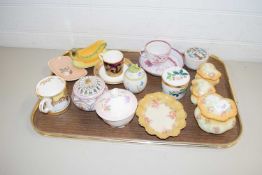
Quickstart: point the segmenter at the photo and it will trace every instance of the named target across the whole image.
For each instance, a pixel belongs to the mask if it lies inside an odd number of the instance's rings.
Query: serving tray
[[[139,125],[136,115],[133,120],[124,128],[113,128],[108,125],[94,112],[86,112],[79,109],[71,102],[67,111],[61,115],[53,116],[41,113],[38,109],[39,100],[35,105],[31,117],[32,124],[35,130],[39,133],[47,136],[64,137],[83,139],[95,139],[109,141],[116,141],[140,143],[175,145],[182,145],[203,146],[220,148],[229,147],[236,143],[242,131],[242,127],[239,113],[237,116],[237,121],[234,128],[220,135],[209,134],[200,129],[194,117],[194,111],[195,107],[190,100],[190,91],[188,90],[185,96],[180,101],[184,106],[184,108],[188,115],[187,118],[187,126],[182,130],[180,135],[176,137],[170,137],[166,140],[162,140],[154,136],[147,134],[144,128]],[[223,62],[217,56],[210,56],[208,62],[213,63],[222,74],[220,82],[216,87],[217,92],[223,96],[235,100],[228,76],[226,68]],[[147,74],[148,78],[148,83],[144,91],[135,95],[139,100],[144,97],[147,93],[151,93],[161,91],[161,78]],[[130,59],[134,63],[138,63],[139,53],[135,52],[123,52],[125,57]],[[67,86],[70,94],[71,94],[74,82],[67,82]],[[191,76],[191,80],[195,77],[196,72],[186,68]],[[109,89],[116,87],[120,88],[124,88],[123,84],[117,85],[108,85]],[[87,69],[90,76],[93,72],[92,68]]]

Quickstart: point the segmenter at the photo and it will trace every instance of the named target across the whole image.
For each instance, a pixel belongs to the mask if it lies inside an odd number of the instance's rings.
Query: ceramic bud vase
[[[123,81],[125,88],[134,93],[138,93],[142,91],[143,91],[146,86],[147,82],[147,76],[144,70],[136,64],[132,64],[127,70],[124,75],[124,79]]]

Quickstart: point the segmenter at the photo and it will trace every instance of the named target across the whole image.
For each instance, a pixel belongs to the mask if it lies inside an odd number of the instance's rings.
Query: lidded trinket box
[[[175,97],[177,99],[181,99],[185,94],[187,90],[188,85],[190,80],[190,76],[188,72],[184,69],[177,66],[174,66],[167,69],[166,69],[162,75],[162,86],[163,92],[170,95]]]
[[[146,86],[147,82],[147,76],[144,70],[136,64],[132,64],[127,70],[124,75],[124,81],[123,81],[125,88],[129,90],[134,93],[138,93],[142,91],[143,91]]]
[[[79,108],[86,111],[94,111],[95,109],[95,103],[98,97],[102,95],[104,92],[108,90],[107,86],[106,86],[104,81],[100,78],[96,76],[85,76],[76,81],[73,88],[71,97],[74,104]]]
[[[196,70],[198,69],[200,65],[204,63],[208,60],[209,56],[206,50],[205,50],[201,48],[196,47],[188,49],[185,53],[185,63],[187,67],[191,69]]]
[[[106,123],[113,127],[116,127],[121,128],[128,124],[133,118],[137,107],[137,99],[135,95],[129,91],[124,89],[115,88],[108,91],[101,96],[99,98],[97,101],[95,106],[96,112],[105,122]]]

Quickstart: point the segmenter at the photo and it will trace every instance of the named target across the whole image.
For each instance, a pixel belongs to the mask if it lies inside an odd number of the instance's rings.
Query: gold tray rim
[[[69,138],[73,139],[90,140],[91,140],[114,142],[134,143],[143,144],[157,145],[178,146],[187,146],[198,147],[219,148],[227,148],[231,147],[237,143],[242,135],[243,131],[243,127],[241,118],[238,110],[238,115],[237,115],[239,122],[239,133],[236,139],[230,142],[226,143],[218,144],[210,143],[190,142],[175,142],[177,141],[171,142],[165,142],[165,140],[153,141],[138,139],[131,139],[115,138],[111,138],[95,136],[80,135],[72,134],[68,134],[53,132],[52,133],[43,131],[39,129],[34,125],[34,119],[36,110],[37,112],[38,106],[40,101],[38,100],[34,106],[31,115],[31,123],[35,131],[41,135],[46,136],[52,137]],[[231,93],[232,93],[233,99],[236,103],[238,108],[238,102],[236,99],[236,95],[229,76],[227,67],[224,62],[219,57],[214,55],[209,56],[221,62],[225,68],[226,73],[227,75]],[[124,52],[137,52],[135,51],[127,51],[121,50]],[[69,51],[67,51],[62,55],[67,55]]]

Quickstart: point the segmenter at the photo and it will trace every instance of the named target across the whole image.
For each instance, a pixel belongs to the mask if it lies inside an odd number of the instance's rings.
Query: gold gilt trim
[[[238,117],[240,129],[239,134],[237,138],[231,142],[222,144],[205,143],[195,142],[168,142],[160,140],[161,141],[154,141],[135,139],[114,138],[108,138],[96,136],[96,137],[92,136],[80,135],[69,134],[57,133],[58,132],[51,133],[43,131],[37,128],[34,123],[35,112],[36,112],[38,108],[39,100],[38,101],[35,105],[31,114],[31,122],[33,127],[35,131],[42,135],[46,136],[57,137],[69,138],[74,139],[95,140],[99,141],[118,142],[136,143],[141,144],[148,144],[157,145],[182,146],[208,147],[213,148],[227,148],[232,146],[235,145],[240,138],[242,134],[243,130],[243,128],[241,120],[239,113],[238,113],[237,117]],[[230,80],[228,76],[229,83],[230,87],[230,90],[233,96],[233,100],[238,104],[238,101],[236,101],[235,91],[233,90],[232,89],[232,85]],[[213,55],[209,56],[219,61],[224,65],[227,76],[229,75],[228,74],[227,68],[222,60],[217,57]]]

